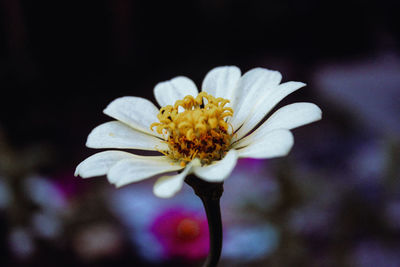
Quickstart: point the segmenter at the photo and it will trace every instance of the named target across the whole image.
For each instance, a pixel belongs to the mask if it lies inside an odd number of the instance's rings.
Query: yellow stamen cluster
[[[222,98],[216,98],[204,92],[200,92],[196,98],[189,95],[180,100],[176,101],[173,106],[169,105],[162,108],[157,116],[160,122],[153,123],[150,127],[153,131],[156,126],[156,132],[160,134],[167,133],[168,137],[166,141],[169,147],[169,151],[160,151],[164,154],[173,159],[180,161],[181,165],[184,166],[189,162],[195,158],[199,158],[202,164],[209,164],[215,160],[220,160],[225,154],[229,148],[231,140],[231,134],[228,133],[228,124],[225,120],[226,117],[233,115],[233,109],[229,107],[225,107],[229,100]]]

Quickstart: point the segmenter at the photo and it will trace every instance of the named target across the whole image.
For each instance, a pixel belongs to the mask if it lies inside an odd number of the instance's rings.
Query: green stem
[[[209,229],[210,247],[209,254],[203,266],[206,267],[214,267],[218,264],[220,257],[222,249],[222,240],[223,234],[220,207],[220,199],[222,195],[223,191],[223,183],[211,183],[200,179],[193,175],[189,175],[185,180],[186,183],[190,185],[193,189],[196,195],[200,197],[204,206],[207,217]]]

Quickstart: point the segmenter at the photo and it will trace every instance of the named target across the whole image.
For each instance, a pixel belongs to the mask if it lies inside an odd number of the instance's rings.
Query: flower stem
[[[213,183],[207,182],[192,175],[186,176],[185,182],[192,187],[196,195],[200,197],[204,206],[207,217],[209,229],[210,247],[209,254],[203,267],[214,267],[218,264],[220,257],[222,249],[222,225],[220,207],[220,199],[222,195],[223,191],[223,183]]]

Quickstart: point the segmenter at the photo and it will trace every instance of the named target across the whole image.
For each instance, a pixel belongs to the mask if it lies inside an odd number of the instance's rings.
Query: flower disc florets
[[[194,158],[198,158],[203,165],[209,164],[215,160],[220,160],[228,150],[231,142],[231,135],[228,130],[229,125],[225,118],[233,115],[233,109],[225,106],[230,101],[223,98],[216,98],[205,92],[200,92],[196,98],[190,95],[184,97],[184,99],[176,101],[173,106],[169,105],[162,108],[157,116],[160,122],[153,123],[150,128],[156,127],[157,134],[167,134],[167,142],[170,150],[160,151],[171,158],[179,161],[184,166]]]

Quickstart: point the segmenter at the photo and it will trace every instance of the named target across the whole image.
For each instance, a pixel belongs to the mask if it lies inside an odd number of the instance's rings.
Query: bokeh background
[[[279,106],[297,101],[315,102],[323,111],[323,121],[294,130],[295,146],[288,157],[268,160],[241,160],[226,183],[221,205],[224,227],[224,246],[220,266],[319,266],[400,267],[400,61],[399,48],[400,2],[387,0],[360,1],[356,0],[340,1],[243,1],[238,0],[156,1],[105,0],[93,1],[46,1],[0,0],[0,266],[200,266],[207,253],[207,228],[201,203],[188,186],[172,200],[158,199],[151,194],[153,180],[116,189],[103,177],[83,180],[72,176],[77,163],[97,151],[85,147],[86,136],[96,125],[111,120],[101,112],[109,102],[118,97],[128,95],[145,97],[154,101],[152,90],[156,83],[181,75],[190,76],[199,86],[206,72],[219,65],[238,65],[244,72],[254,67],[263,67],[281,71],[284,81],[302,81],[309,85],[284,99]],[[185,231],[176,231],[183,223]]]

